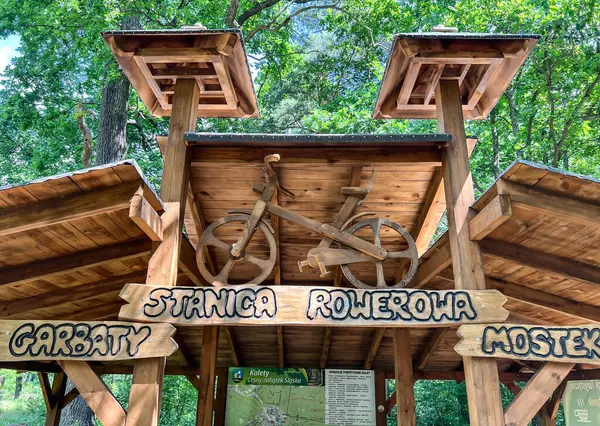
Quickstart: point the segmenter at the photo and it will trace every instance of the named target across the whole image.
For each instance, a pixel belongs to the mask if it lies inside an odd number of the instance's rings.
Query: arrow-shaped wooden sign
[[[500,292],[493,290],[471,291],[457,290],[441,291],[408,289],[372,290],[325,287],[291,286],[238,286],[212,287],[158,287],[136,284],[127,284],[119,295],[129,303],[121,308],[119,319],[146,322],[163,322],[188,325],[315,325],[365,327],[423,327],[453,324],[504,321],[508,315],[508,311],[502,307],[506,299]]]
[[[459,328],[457,334],[462,339],[454,348],[456,352],[463,356],[476,357],[492,357],[539,361],[556,361],[554,362],[600,364],[600,327],[596,325],[562,326],[547,326],[508,324],[488,324],[486,325],[464,325]]]
[[[169,324],[139,324],[123,322],[93,322],[0,320],[0,361],[61,360],[101,361],[170,356],[179,347],[172,338],[176,328]]]

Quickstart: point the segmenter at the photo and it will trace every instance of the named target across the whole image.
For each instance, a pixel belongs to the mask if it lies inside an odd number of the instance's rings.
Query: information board
[[[581,381],[570,381],[568,382],[563,395],[563,406],[566,426],[595,425],[600,425],[600,380],[583,380]]]
[[[325,375],[325,420],[328,425],[361,426],[366,426],[375,425],[375,378],[374,371],[370,370],[353,370],[327,369]]]
[[[252,425],[305,426],[375,426],[374,372],[366,370],[331,370],[291,368],[287,369],[269,368],[230,368],[228,381],[225,426]]]
[[[507,298],[495,290],[433,290],[411,289],[360,289],[302,286],[287,286],[160,287],[137,284],[126,284],[119,296],[129,303],[121,308],[119,315],[120,320],[171,323],[181,325],[261,325],[272,326],[295,325],[373,327],[415,327],[453,325],[468,323],[489,323],[506,320],[508,312],[503,306]]]

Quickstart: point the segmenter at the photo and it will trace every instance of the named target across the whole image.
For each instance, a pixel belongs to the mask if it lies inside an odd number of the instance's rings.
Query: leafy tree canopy
[[[0,183],[15,182],[82,167],[83,143],[79,119],[83,119],[96,141],[102,90],[118,73],[117,65],[100,36],[100,30],[121,28],[125,19],[132,19],[141,28],[174,28],[199,22],[210,28],[223,28],[229,23],[243,29],[262,115],[258,120],[201,119],[197,130],[207,131],[369,133],[436,131],[434,121],[371,120],[371,113],[394,32],[427,31],[436,25],[457,26],[461,31],[540,33],[542,40],[488,120],[468,123],[468,132],[481,138],[473,162],[476,185],[482,190],[515,158],[527,159],[586,174],[600,175],[599,121],[600,115],[600,9],[595,0],[523,0],[515,1],[463,0],[416,1],[376,0],[128,0],[6,0],[0,4],[0,37],[17,34],[21,41],[19,54],[5,71],[0,87]],[[127,149],[125,156],[136,158],[153,178],[159,176],[161,166],[154,136],[167,133],[168,120],[151,118],[132,89],[128,106]]]

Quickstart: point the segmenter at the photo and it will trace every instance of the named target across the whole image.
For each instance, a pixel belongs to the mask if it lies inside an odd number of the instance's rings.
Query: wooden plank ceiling
[[[463,113],[466,119],[484,119],[494,107],[500,97],[539,39],[539,35],[506,34],[441,33],[440,32],[399,34],[395,36],[373,113],[373,118],[384,119],[410,118],[415,119],[436,118],[435,91],[439,80],[449,79],[458,80],[463,102]]]
[[[200,89],[200,96],[198,106],[198,115],[204,117],[258,117],[258,106],[240,31],[236,29],[220,30],[209,30],[192,27],[174,30],[131,30],[102,32],[103,36],[120,65],[149,111],[155,116],[170,116],[175,84],[178,79],[195,79]]]
[[[152,243],[129,218],[127,203],[91,203],[87,215],[74,210],[66,218],[51,220],[51,215],[38,220],[35,226],[12,233],[9,227],[11,212],[32,210],[47,202],[49,206],[75,202],[82,196],[91,201],[99,192],[124,193],[145,181],[133,161],[120,163],[0,190],[0,317],[28,319],[116,319],[121,302],[117,294],[125,282],[143,282]],[[596,291],[600,266],[600,215],[595,215],[600,204],[600,182],[525,163],[515,163],[489,191],[475,203],[474,209],[479,212],[500,194],[512,192],[512,215],[482,240],[488,284],[508,295],[512,322],[551,324],[600,323],[600,298]],[[257,197],[250,187],[264,179],[261,163],[264,152],[279,152],[283,159],[277,167],[283,185],[298,195],[296,201],[279,194],[279,204],[317,220],[330,221],[342,202],[340,187],[358,183],[368,186],[375,167],[370,194],[357,211],[374,211],[402,224],[416,236],[435,227],[430,224],[419,224],[426,217],[439,222],[444,200],[435,197],[440,181],[440,164],[430,143],[417,150],[409,144],[383,154],[372,146],[338,149],[286,146],[220,148],[189,142],[192,147],[192,168],[188,209],[189,237],[193,242],[202,227],[233,209],[250,209]],[[318,366],[393,370],[392,336],[389,330],[343,328],[268,327],[230,327],[220,329],[218,365],[279,366]],[[281,255],[280,278],[272,276],[265,283],[349,285],[335,272],[322,279],[312,269],[300,275],[296,264],[320,239],[289,223],[280,220],[279,233]],[[461,370],[461,359],[452,349],[457,340],[454,328],[410,330],[416,372]],[[440,289],[453,287],[446,237],[442,238],[422,256],[419,275],[412,285]],[[201,355],[202,328],[181,326],[176,334],[181,350],[168,359],[168,373],[195,374]],[[94,364],[100,371],[131,372],[131,363]],[[238,280],[251,277],[251,270],[242,265],[233,275]],[[522,188],[544,192],[534,195],[537,204],[532,207]],[[203,283],[180,274],[181,285]],[[505,361],[499,363],[503,371],[512,371],[516,367]],[[365,281],[373,272],[366,268],[357,272]],[[223,265],[223,255],[214,253],[215,267]],[[158,212],[162,207],[155,195],[148,195]],[[259,242],[251,247],[259,253],[265,248]],[[584,214],[572,211],[575,206],[586,208]],[[521,186],[516,188],[502,185],[503,181]],[[233,238],[236,230],[220,237]],[[510,248],[519,247],[521,251],[506,251]],[[561,268],[553,266],[557,259]],[[393,267],[385,272],[396,273]]]

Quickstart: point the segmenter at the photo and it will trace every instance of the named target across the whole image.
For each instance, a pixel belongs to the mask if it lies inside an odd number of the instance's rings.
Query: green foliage
[[[199,119],[198,130],[218,132],[313,132],[336,133],[353,132],[376,133],[429,132],[437,130],[433,121],[371,120],[371,113],[394,32],[425,31],[440,23],[456,26],[463,31],[538,33],[543,36],[530,58],[494,111],[496,119],[468,123],[468,132],[481,138],[472,160],[477,189],[484,190],[500,171],[518,157],[587,174],[600,176],[600,101],[599,8],[594,0],[559,1],[521,0],[512,3],[483,0],[402,1],[390,0],[342,0],[332,3],[322,0],[278,1],[246,19],[247,13],[258,2],[241,0],[237,15],[244,33],[262,116],[254,120]],[[91,132],[96,137],[102,87],[117,74],[116,63],[99,35],[101,30],[119,28],[126,17],[145,28],[176,27],[200,22],[211,28],[223,27],[230,0],[132,0],[127,2],[98,0],[7,0],[0,4],[0,37],[15,34],[21,38],[20,54],[6,71],[0,87],[0,184],[12,183],[81,167],[82,138],[76,122],[78,103],[82,103]],[[136,158],[155,181],[160,176],[161,162],[154,136],[167,133],[167,120],[151,118],[133,91],[129,102],[128,157]],[[495,149],[498,158],[489,157]],[[499,138],[492,139],[493,129]]]
[[[237,19],[246,38],[246,46],[261,110],[261,118],[252,120],[199,119],[197,130],[216,132],[326,133],[396,133],[437,131],[434,121],[372,120],[371,114],[394,32],[426,31],[439,24],[456,26],[462,31],[540,33],[542,39],[493,112],[495,119],[468,123],[467,132],[480,138],[472,159],[473,177],[479,194],[517,157],[600,177],[600,8],[595,0],[526,0],[504,1],[480,0],[340,0],[333,2],[322,0],[278,1],[251,16],[241,19],[260,1],[240,0]],[[116,64],[100,35],[101,30],[120,28],[126,18],[131,18],[143,28],[174,28],[199,22],[210,28],[224,27],[230,0],[5,0],[0,3],[0,38],[18,34],[21,42],[18,55],[0,78],[0,186],[81,168],[82,138],[75,119],[82,113],[95,139],[98,130],[99,108],[103,87],[119,73]],[[168,120],[151,117],[134,91],[130,91],[127,158],[136,158],[154,185],[159,183],[162,164],[155,137],[168,131]],[[419,425],[464,425],[467,418],[464,384],[449,382],[418,382],[415,388]],[[44,408],[36,377],[24,383],[22,396],[14,401],[14,372],[1,371],[6,381],[0,393],[0,424],[41,424]],[[166,377],[161,424],[192,425],[197,393],[183,377]],[[130,376],[106,376],[107,383],[126,408],[131,380]],[[512,396],[503,389],[503,400],[506,404]]]

